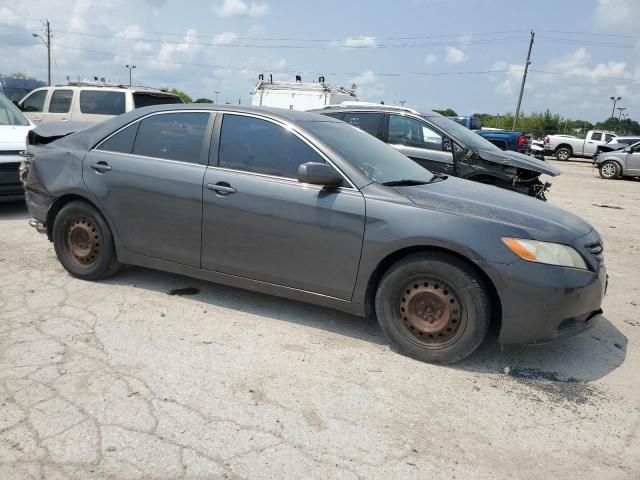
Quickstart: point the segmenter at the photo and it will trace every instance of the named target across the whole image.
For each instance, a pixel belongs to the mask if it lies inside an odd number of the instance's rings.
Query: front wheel
[[[454,363],[466,357],[479,346],[487,334],[491,317],[489,297],[482,281],[471,267],[457,258],[443,254],[416,254],[401,260],[390,268],[381,280],[375,299],[376,315],[383,331],[401,352],[423,361],[442,364]]]
[[[605,161],[600,165],[599,169],[599,173],[602,179],[614,179],[619,177],[620,173],[620,167],[616,162],[612,161]]]
[[[63,267],[72,275],[82,279],[95,280],[107,277],[115,273],[120,268],[116,257],[112,234],[107,223],[100,213],[93,206],[81,201],[74,201],[65,205],[55,217],[52,233],[52,237],[56,254]]]

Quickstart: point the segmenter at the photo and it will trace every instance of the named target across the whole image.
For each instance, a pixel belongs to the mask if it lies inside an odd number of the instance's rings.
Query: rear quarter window
[[[85,114],[106,115],[119,115],[125,112],[125,92],[90,90],[82,90],[80,93],[80,111]]]
[[[160,105],[165,104],[182,104],[183,102],[180,98],[174,96],[157,94],[149,93],[143,93],[137,92],[133,94],[134,108],[140,108],[148,106]]]

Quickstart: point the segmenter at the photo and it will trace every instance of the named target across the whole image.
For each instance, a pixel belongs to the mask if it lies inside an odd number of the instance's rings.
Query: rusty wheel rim
[[[454,287],[441,278],[422,276],[408,281],[400,292],[397,303],[398,313],[404,325],[404,333],[410,340],[424,348],[439,349],[455,343],[462,334],[466,326],[466,312],[460,296]]]
[[[90,266],[97,262],[101,251],[100,235],[96,227],[91,220],[83,217],[75,219],[67,224],[66,235],[66,240],[67,250],[72,258],[82,266]]]

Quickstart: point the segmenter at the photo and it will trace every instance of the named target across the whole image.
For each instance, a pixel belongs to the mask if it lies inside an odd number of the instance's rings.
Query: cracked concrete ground
[[[0,205],[0,479],[336,478],[528,478],[637,479],[640,475],[640,356],[636,347],[640,338],[640,181],[606,181],[594,177],[588,163],[556,163],[565,173],[554,181],[550,201],[590,220],[604,236],[611,285],[604,305],[606,320],[584,335],[540,347],[499,347],[492,338],[467,360],[451,367],[427,365],[402,356],[388,348],[376,323],[317,307],[133,267],[105,282],[89,283],[71,278],[58,263],[51,244],[27,225],[28,215],[22,205]],[[169,296],[168,290],[189,287],[201,290],[194,296]]]

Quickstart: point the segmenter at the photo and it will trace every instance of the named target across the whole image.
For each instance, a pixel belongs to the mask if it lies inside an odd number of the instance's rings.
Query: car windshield
[[[431,113],[423,115],[428,121],[441,128],[444,132],[460,142],[465,146],[472,149],[493,150],[500,150],[499,148],[473,131],[443,116]]]
[[[1,94],[0,95],[0,125],[7,126],[28,126],[29,122],[19,110],[8,98]]]
[[[346,123],[340,122],[326,122],[314,121],[312,122],[303,122],[306,129],[318,137],[332,149],[361,171],[371,180],[380,183],[399,182],[405,180],[428,183],[433,178],[433,174],[386,144],[365,132]]]

